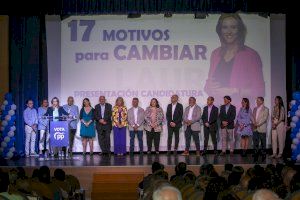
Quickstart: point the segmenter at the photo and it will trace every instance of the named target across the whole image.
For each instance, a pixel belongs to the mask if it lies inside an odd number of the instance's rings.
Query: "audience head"
[[[153,196],[152,194],[152,199],[155,200],[182,200],[182,196],[180,191],[176,188],[170,185],[165,185],[161,187],[160,187],[154,191]]]
[[[137,106],[138,108],[139,101],[140,100],[136,97],[132,99],[132,106],[136,108]]]
[[[257,190],[254,194],[252,199],[255,200],[280,200],[280,199],[277,194],[276,194],[270,190],[264,189],[259,189],[261,190]]]
[[[59,180],[60,181],[64,181],[65,179],[65,172],[61,169],[57,168],[59,169],[57,169],[54,171],[54,175],[55,179]]]
[[[27,177],[26,178],[26,173],[23,167],[17,167],[17,171],[19,171],[17,173],[18,179],[26,179]]]
[[[298,171],[293,177],[290,182],[290,192],[292,193],[297,191],[300,190],[300,174]]]
[[[9,182],[9,177],[8,173],[2,172],[0,174],[0,193],[5,192],[9,191],[8,190]]]
[[[153,162],[152,165],[152,173],[154,173],[159,170],[162,170],[162,165],[158,162]]]
[[[67,100],[67,104],[70,106],[74,104],[74,98],[71,96],[69,96]]]
[[[229,163],[226,163],[224,166],[224,170],[227,171],[231,172],[233,167],[233,164]]]
[[[182,162],[178,163],[177,167],[178,175],[184,175],[186,173],[186,169],[187,169],[186,163]]]
[[[39,169],[34,169],[32,173],[31,179],[32,178],[38,178],[39,176]]]
[[[43,183],[48,183],[46,184],[50,183],[50,169],[46,166],[42,166],[41,168],[40,166],[39,173],[39,181]]]
[[[218,199],[217,198],[220,192],[225,191],[223,190],[227,189],[227,184],[225,178],[221,177],[215,177],[210,180],[206,188],[205,194],[204,196],[204,200]]]

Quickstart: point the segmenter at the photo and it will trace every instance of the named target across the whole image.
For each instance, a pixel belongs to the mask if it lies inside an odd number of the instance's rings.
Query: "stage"
[[[145,154],[142,155],[138,154],[122,156],[104,156],[97,154],[90,156],[89,154],[84,157],[82,154],[75,154],[72,158],[68,158],[61,157],[57,159],[51,158],[44,159],[36,157],[22,158],[18,160],[6,160],[1,164],[1,168],[6,171],[14,167],[23,166],[29,176],[34,169],[47,164],[51,170],[51,175],[56,168],[61,168],[65,170],[67,174],[75,175],[80,180],[81,186],[86,192],[86,198],[91,199],[93,189],[95,186],[95,176],[101,174],[111,178],[113,174],[124,175],[132,174],[139,175],[133,186],[134,185],[141,181],[143,176],[151,173],[151,166],[153,162],[157,161],[165,166],[165,170],[169,173],[169,177],[174,174],[174,166],[180,162],[184,162],[188,164],[188,169],[192,171],[197,175],[199,174],[199,168],[201,164],[208,163],[214,164],[216,170],[219,173],[224,170],[224,163],[230,163],[241,166],[246,170],[255,164],[259,164],[263,166],[270,164],[283,163],[283,160],[272,159],[267,156],[265,160],[261,160],[261,158],[255,163],[251,153],[246,156],[248,157],[243,157],[239,154],[237,154],[222,156],[211,154],[204,156],[196,156],[193,152],[190,156],[172,155],[174,154],[168,155],[165,152],[158,155],[154,154],[149,155]]]

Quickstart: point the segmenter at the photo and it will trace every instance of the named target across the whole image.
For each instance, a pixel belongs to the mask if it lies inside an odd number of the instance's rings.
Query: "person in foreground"
[[[152,198],[154,200],[182,200],[182,196],[180,191],[176,188],[174,186],[168,185],[163,185],[163,186],[158,188],[158,189],[154,191]]]

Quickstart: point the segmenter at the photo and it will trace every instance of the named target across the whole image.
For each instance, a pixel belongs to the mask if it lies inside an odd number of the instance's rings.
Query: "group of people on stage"
[[[42,116],[51,116],[55,120],[59,120],[59,117],[65,116],[69,116],[69,126],[70,130],[69,137],[69,147],[68,151],[72,156],[72,151],[76,132],[78,119],[80,120],[80,136],[82,137],[83,153],[85,156],[88,143],[90,147],[90,155],[93,155],[93,141],[97,130],[99,144],[103,155],[110,155],[111,151],[110,138],[111,129],[114,134],[114,154],[118,155],[122,155],[126,154],[126,129],[129,128],[130,138],[130,153],[134,153],[134,140],[136,135],[139,143],[139,151],[143,155],[143,132],[146,131],[147,145],[147,153],[151,154],[153,142],[156,155],[159,154],[160,139],[164,121],[166,116],[168,134],[167,144],[168,154],[170,154],[173,135],[175,136],[174,154],[177,154],[179,139],[179,133],[182,125],[184,129],[186,147],[182,155],[189,155],[191,140],[193,138],[196,148],[196,154],[198,156],[207,154],[209,136],[211,136],[215,155],[217,152],[217,133],[220,127],[220,133],[222,145],[222,151],[219,155],[225,155],[229,144],[230,155],[234,152],[235,144],[234,136],[235,132],[239,134],[241,138],[241,143],[242,155],[246,157],[246,152],[249,146],[249,137],[253,135],[253,142],[255,153],[254,155],[266,156],[266,137],[269,114],[269,109],[265,106],[263,97],[257,97],[256,102],[256,106],[252,112],[248,98],[243,98],[241,102],[241,108],[237,114],[235,106],[231,104],[231,96],[224,96],[224,104],[219,108],[214,105],[214,97],[211,96],[207,98],[207,105],[202,109],[197,105],[195,97],[190,97],[188,101],[188,105],[184,110],[182,104],[178,102],[178,96],[174,94],[171,98],[171,102],[167,107],[166,115],[164,113],[156,98],[152,98],[149,105],[145,110],[139,106],[139,98],[132,98],[132,106],[128,111],[121,96],[117,98],[114,106],[106,102],[105,96],[99,96],[99,103],[93,108],[88,98],[83,99],[82,107],[79,112],[78,106],[74,105],[74,97],[68,97],[67,104],[61,107],[59,103],[59,99],[55,96],[51,101],[50,108],[46,99],[42,101],[41,107],[36,111],[32,100],[27,100],[27,107],[24,111],[24,117],[26,138],[25,149],[26,156],[35,155],[35,143],[36,133],[40,132],[39,148],[41,156],[46,151],[50,149],[49,144],[49,135],[48,120]],[[277,96],[271,113],[272,123],[272,140],[273,158],[278,158],[282,157],[284,147],[286,131],[285,120],[285,110],[282,98]],[[204,149],[200,152],[200,143],[199,134],[203,123],[204,133]],[[277,142],[280,150],[277,153]]]

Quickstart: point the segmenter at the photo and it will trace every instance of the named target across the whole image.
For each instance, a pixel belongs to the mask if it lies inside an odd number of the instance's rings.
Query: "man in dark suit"
[[[106,103],[106,100],[104,96],[100,96],[99,99],[99,103],[95,107],[94,117],[96,122],[96,127],[98,135],[98,139],[101,150],[103,155],[110,155],[110,147],[111,149],[110,142],[110,135],[112,128],[112,118],[111,120],[112,114],[112,105],[108,103]]]
[[[179,141],[179,131],[182,126],[183,111],[183,107],[182,104],[178,103],[178,95],[173,95],[171,98],[171,104],[168,105],[166,114],[168,129],[168,138],[167,142],[168,146],[168,154],[170,154],[172,141],[173,134],[174,132],[175,137],[175,141],[174,154],[177,154],[178,145]]]
[[[223,104],[220,108],[220,111],[219,118],[221,122],[221,131],[222,147],[222,151],[221,155],[225,155],[226,154],[226,150],[228,145],[227,140],[228,138],[230,145],[230,154],[233,154],[234,150],[235,141],[234,140],[234,122],[236,115],[236,107],[232,105],[231,104],[231,97],[229,96],[225,96],[224,99],[224,106]]]
[[[204,150],[202,155],[204,155],[207,153],[207,149],[209,137],[209,135],[211,135],[212,141],[214,148],[214,153],[217,154],[217,141],[216,136],[218,128],[217,122],[218,118],[218,111],[219,111],[217,107],[213,105],[214,101],[214,98],[210,96],[210,97],[207,98],[207,106],[205,106],[203,112],[202,116],[202,120],[204,125]]]

